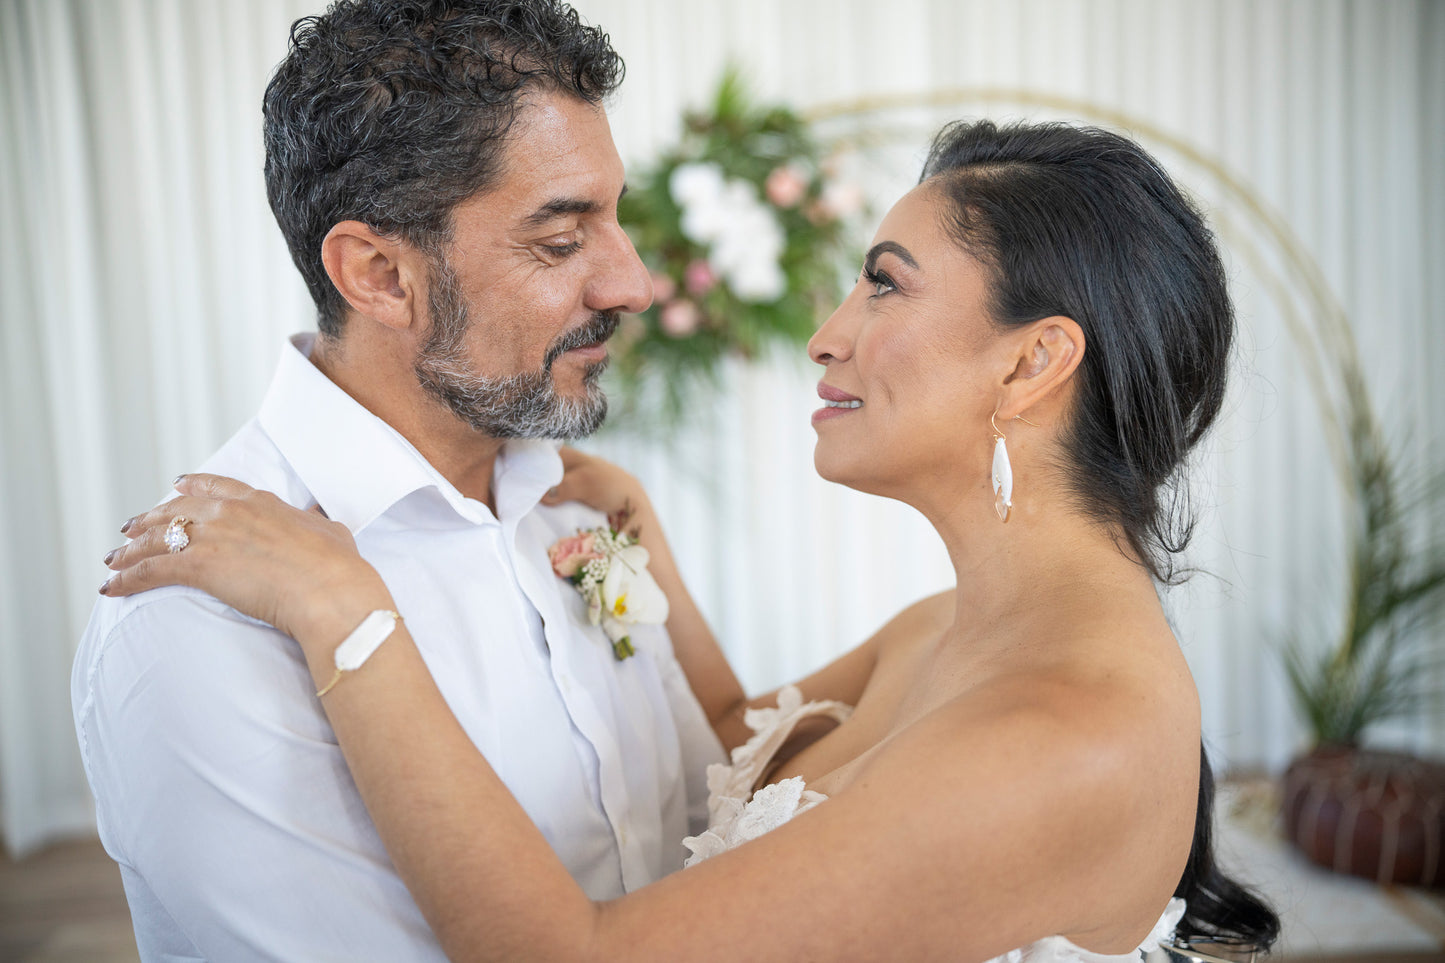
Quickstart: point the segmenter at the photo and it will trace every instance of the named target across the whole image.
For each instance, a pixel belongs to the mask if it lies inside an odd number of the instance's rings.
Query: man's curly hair
[[[292,25],[289,51],[268,84],[264,99],[265,174],[269,203],[318,308],[318,326],[325,336],[340,334],[347,305],[326,274],[321,257],[321,242],[336,223],[355,218],[382,235],[401,239],[436,257],[452,236],[454,206],[490,186],[501,175],[508,132],[527,90],[562,91],[597,105],[620,84],[625,67],[603,31],[584,24],[573,9],[557,0],[338,0],[322,15],[303,18]]]

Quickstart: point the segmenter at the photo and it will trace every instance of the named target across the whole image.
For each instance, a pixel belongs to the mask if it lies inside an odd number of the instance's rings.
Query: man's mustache
[[[596,312],[588,322],[563,334],[549,348],[544,359],[544,369],[549,371],[555,361],[568,351],[606,341],[615,333],[620,322],[620,315],[616,312]]]

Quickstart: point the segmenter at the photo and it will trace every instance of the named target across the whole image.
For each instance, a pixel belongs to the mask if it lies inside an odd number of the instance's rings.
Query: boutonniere
[[[561,539],[547,550],[554,573],[571,582],[587,603],[589,623],[600,626],[611,642],[616,659],[620,661],[636,653],[630,640],[629,627],[635,624],[662,624],[668,616],[668,600],[646,568],[649,558],[648,551],[637,543],[638,529],[624,530],[632,512],[629,504],[608,517],[608,524]]]

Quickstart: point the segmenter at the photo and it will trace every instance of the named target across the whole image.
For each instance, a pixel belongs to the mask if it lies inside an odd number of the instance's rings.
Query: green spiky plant
[[[1402,458],[1390,444],[1374,412],[1351,341],[1345,353],[1336,356],[1340,406],[1333,423],[1338,430],[1349,515],[1347,583],[1342,626],[1336,644],[1322,651],[1296,637],[1284,647],[1284,664],[1295,700],[1318,746],[1356,746],[1369,726],[1414,710],[1425,700],[1440,657],[1438,612],[1445,597],[1445,535],[1440,526],[1442,478],[1403,466]]]

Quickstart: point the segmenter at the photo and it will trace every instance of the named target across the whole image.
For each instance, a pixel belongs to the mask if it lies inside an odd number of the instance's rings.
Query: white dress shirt
[[[583,599],[551,571],[545,549],[557,539],[605,522],[601,515],[575,504],[548,509],[538,500],[563,474],[553,442],[508,441],[496,463],[493,488],[497,513],[458,492],[402,437],[340,390],[307,360],[312,341],[303,334],[287,347],[259,414],[201,468],[269,490],[295,506],[317,505],[351,530],[362,555],[379,569],[450,709],[592,898],[617,897],[682,866],[681,838],[706,826],[704,767],[724,757],[660,627],[639,626],[632,636],[638,655],[618,663],[603,632],[587,624]],[[442,960],[444,956],[394,869],[363,807],[295,641],[193,589],[177,587],[98,603],[78,652],[71,683],[77,731],[105,848],[120,866],[142,956],[148,960]],[[189,530],[202,543],[204,523]]]

